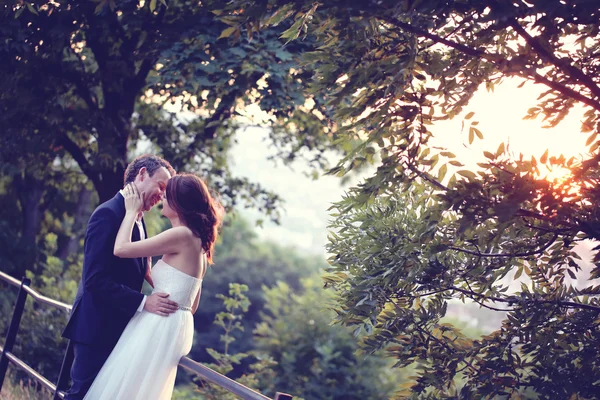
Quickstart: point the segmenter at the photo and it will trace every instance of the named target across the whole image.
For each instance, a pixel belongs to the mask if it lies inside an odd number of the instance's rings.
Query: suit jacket
[[[62,336],[83,344],[113,344],[117,342],[125,327],[137,310],[143,298],[141,291],[147,266],[146,258],[129,259],[116,257],[113,253],[116,236],[125,214],[124,197],[118,192],[113,198],[97,207],[90,218],[85,235],[84,258],[82,276],[69,321]],[[132,241],[138,241],[140,237],[138,229],[134,228],[132,234]]]

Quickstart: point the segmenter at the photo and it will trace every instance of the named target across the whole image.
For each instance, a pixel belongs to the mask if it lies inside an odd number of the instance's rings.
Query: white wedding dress
[[[169,293],[169,299],[178,303],[181,309],[165,317],[145,311],[137,312],[127,325],[115,347],[100,371],[83,400],[166,400],[172,397],[179,359],[188,354],[192,346],[194,329],[191,308],[196,296],[201,289],[202,280],[189,275],[160,260],[156,264],[152,270],[152,278],[155,286],[153,292]]]

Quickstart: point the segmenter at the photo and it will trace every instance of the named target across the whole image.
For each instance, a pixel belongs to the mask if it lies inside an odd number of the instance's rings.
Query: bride
[[[193,317],[200,299],[202,279],[212,258],[212,254],[220,223],[220,209],[202,180],[191,174],[180,174],[171,178],[168,182],[163,200],[162,214],[170,220],[173,227],[153,237],[137,242],[130,242],[132,229],[144,203],[144,193],[140,194],[134,184],[129,184],[124,190],[126,213],[115,240],[114,255],[123,258],[133,258],[163,255],[152,270],[153,292],[169,293],[169,299],[179,303],[179,311],[169,314],[158,315],[144,311],[136,314],[129,322],[118,342],[85,396],[85,400],[154,399],[171,399],[179,360],[191,350],[194,330]]]

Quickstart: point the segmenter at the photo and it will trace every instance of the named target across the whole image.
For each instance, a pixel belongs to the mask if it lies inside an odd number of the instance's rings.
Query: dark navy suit
[[[70,318],[62,335],[73,342],[74,358],[71,374],[73,384],[66,397],[68,400],[82,399],[115,345],[127,324],[136,312],[143,299],[141,291],[147,266],[146,258],[131,259],[115,257],[113,252],[116,236],[125,214],[124,197],[118,192],[114,197],[96,208],[89,220],[85,238],[82,279],[77,293]],[[139,231],[135,226],[132,233],[132,242],[140,239]]]

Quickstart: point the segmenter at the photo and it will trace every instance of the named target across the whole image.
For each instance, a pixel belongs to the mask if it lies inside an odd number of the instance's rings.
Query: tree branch
[[[515,19],[509,24],[526,42],[540,56],[580,82],[584,85],[598,98],[600,98],[600,87],[588,76],[579,69],[563,59],[557,58],[554,54],[550,52],[540,43],[539,39],[532,37]]]
[[[569,301],[560,301],[540,300],[529,300],[533,303],[544,304],[550,304],[568,308],[592,310],[593,311],[600,312],[600,306],[596,306],[585,304]]]
[[[457,50],[465,54],[475,57],[483,58],[492,61],[501,61],[502,57],[494,54],[490,54],[483,51],[472,48],[431,33],[426,30],[419,28],[386,15],[379,15],[378,18],[409,32],[426,38],[438,43],[440,43]]]
[[[415,166],[411,164],[407,164],[408,169],[410,170],[417,175],[430,183],[438,189],[445,191],[449,191],[449,188],[440,183],[434,178],[426,172],[418,170]]]
[[[551,80],[541,75],[536,72],[531,72],[530,76],[534,79],[535,82],[544,84],[549,87],[562,93],[595,109],[596,110],[600,111],[600,102],[595,101],[566,86]],[[520,74],[518,75],[526,79],[530,77],[525,74]]]
[[[483,295],[474,292],[470,285],[470,284],[466,278],[465,282],[469,288],[471,296],[470,298],[478,304],[483,307],[494,311],[504,312],[508,312],[517,311],[518,309],[519,308],[511,309],[502,309],[484,304],[484,303],[474,298],[475,297],[483,297],[486,299],[492,299],[492,301],[496,301],[495,298],[489,298]],[[458,289],[460,288],[453,287],[453,289],[468,295],[469,291],[465,291],[464,289]]]
[[[559,235],[556,232],[553,237],[550,241],[540,248],[536,250],[530,252],[516,253],[482,253],[478,251],[474,251],[452,246],[449,246],[450,249],[458,251],[464,253],[481,257],[494,257],[503,258],[522,257],[526,257],[543,253],[547,248],[555,242]]]
[[[452,353],[452,350],[447,343],[444,342],[440,339],[434,336],[432,333],[425,330],[415,321],[413,321],[413,326],[423,335],[427,338],[432,339],[451,353]],[[389,302],[394,305],[397,311],[404,313],[405,312],[393,299],[386,295],[384,295]],[[463,356],[461,361],[473,371],[477,371],[477,368],[474,367],[472,363]]]
[[[569,308],[576,309],[585,309],[600,312],[600,306],[596,306],[585,304],[569,301],[564,301],[558,300],[554,301],[546,300],[528,299],[530,300],[524,300],[525,303],[536,304],[551,304],[556,306]],[[452,289],[470,296],[474,296],[495,302],[500,302],[504,303],[511,304],[517,303],[517,301],[508,299],[495,297],[487,296],[474,292],[471,290],[467,290],[455,287]]]
[[[81,169],[86,175],[90,179],[91,179],[95,187],[99,187],[100,181],[98,173],[94,169],[85,156],[83,152],[79,146],[66,135],[68,134],[64,134],[57,139],[57,144],[63,147],[75,160],[78,164]]]
[[[65,81],[70,82],[75,86],[76,92],[79,96],[86,104],[91,111],[97,110],[98,108],[96,103],[92,97],[84,79],[78,71],[71,69],[66,70],[60,62],[61,61],[55,62],[43,61],[44,69],[50,75]],[[81,62],[80,57],[71,50],[73,56]]]
[[[158,27],[162,24],[166,11],[167,6],[161,6],[157,16],[150,24],[144,23],[142,28],[147,32],[150,32],[144,42],[140,51],[141,54],[146,53],[148,47],[157,37]],[[145,82],[149,72],[156,63],[158,58],[155,54],[150,54],[144,59],[134,79],[132,85],[136,92],[143,88]]]
[[[504,58],[496,54],[490,54],[444,38],[440,36],[431,33],[425,30],[400,21],[392,17],[381,15],[377,17],[386,22],[412,33],[429,39],[437,43],[440,43],[445,45],[467,55],[484,59],[495,63],[497,67],[505,72],[510,64],[510,60]],[[516,74],[527,79],[532,79],[538,83],[542,83],[553,89],[558,91],[574,99],[590,106],[595,109],[600,111],[600,103],[588,98],[567,86],[551,80],[540,75],[534,71],[529,71],[529,74]]]

